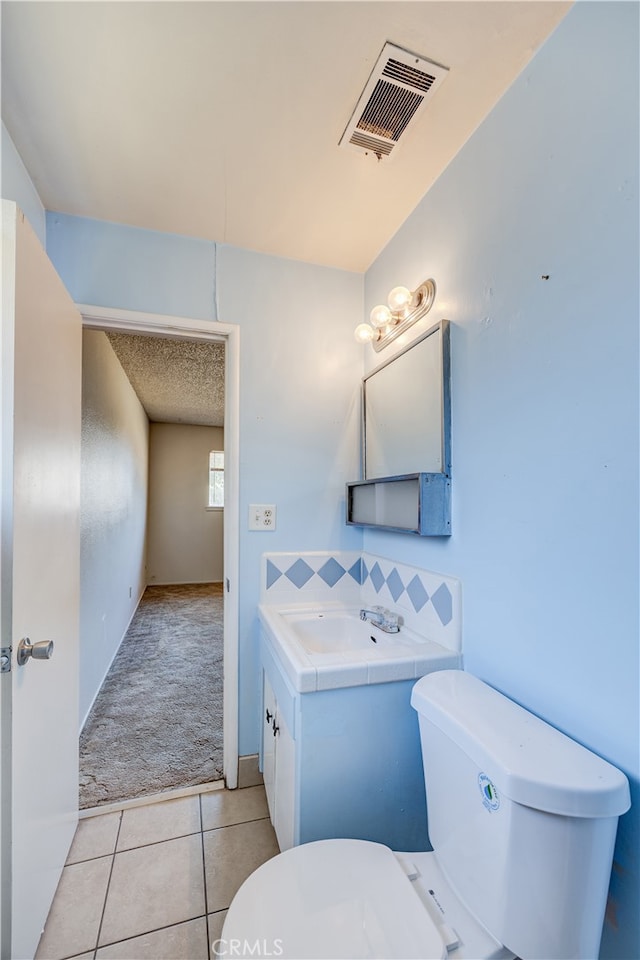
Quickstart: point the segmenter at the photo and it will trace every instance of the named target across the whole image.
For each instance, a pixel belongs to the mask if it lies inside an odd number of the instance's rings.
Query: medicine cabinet
[[[425,536],[445,536],[451,534],[450,341],[448,320],[441,320],[398,354],[365,375],[362,388],[362,448],[363,480],[347,483],[347,524],[382,528]]]

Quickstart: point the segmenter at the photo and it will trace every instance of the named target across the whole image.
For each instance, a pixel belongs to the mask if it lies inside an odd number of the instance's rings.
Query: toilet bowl
[[[505,960],[514,956],[497,942],[458,902],[431,853],[397,854],[379,843],[357,840],[339,839],[317,841],[292,848],[262,865],[247,880],[231,904],[217,948],[220,956],[266,956],[305,960],[324,960],[328,958],[366,958],[440,960],[453,954],[461,960]]]
[[[382,844],[352,839],[321,840],[294,847],[266,862],[246,880],[231,903],[216,950],[220,957],[279,957],[294,960],[345,958],[496,960],[519,957],[525,960],[583,960],[598,954],[618,818],[630,805],[628,781],[620,771],[469,674],[453,670],[429,674],[414,686],[411,703],[418,713],[426,784],[431,852],[395,853]]]

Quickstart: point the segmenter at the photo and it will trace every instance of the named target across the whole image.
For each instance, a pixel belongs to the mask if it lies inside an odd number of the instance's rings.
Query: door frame
[[[13,565],[12,558],[13,524],[13,436],[14,382],[14,320],[15,304],[15,291],[7,279],[15,271],[16,261],[15,245],[9,235],[16,230],[16,222],[19,212],[15,204],[3,199],[0,218],[0,259],[3,281],[0,287],[1,318],[0,323],[0,534],[0,615],[1,637],[11,638]],[[11,954],[12,805],[11,784],[11,770],[12,760],[11,739],[12,679],[10,673],[0,677],[0,956],[9,958]]]
[[[224,629],[223,652],[224,673],[223,692],[223,772],[226,785],[230,790],[238,786],[238,672],[239,558],[239,365],[240,330],[239,325],[75,303],[82,316],[83,328],[134,334],[151,334],[159,337],[197,341],[225,341],[225,402],[224,425],[225,469],[225,501],[223,525],[224,605]]]

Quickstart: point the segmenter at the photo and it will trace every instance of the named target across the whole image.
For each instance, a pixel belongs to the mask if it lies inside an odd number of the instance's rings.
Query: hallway
[[[223,777],[223,602],[222,583],[147,587],[80,736],[80,809],[85,809],[219,780]]]

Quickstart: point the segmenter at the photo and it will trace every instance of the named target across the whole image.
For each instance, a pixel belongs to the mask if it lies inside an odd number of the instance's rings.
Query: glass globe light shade
[[[391,312],[387,306],[383,305],[378,305],[373,308],[370,315],[370,322],[372,326],[378,329],[388,325],[393,322]]]
[[[367,323],[361,323],[355,328],[354,335],[356,340],[360,343],[364,344],[370,342],[374,339],[376,333],[372,327]]]
[[[390,291],[388,298],[388,303],[390,310],[394,313],[400,313],[405,312],[411,301],[413,295],[409,289],[403,286],[397,286]]]

